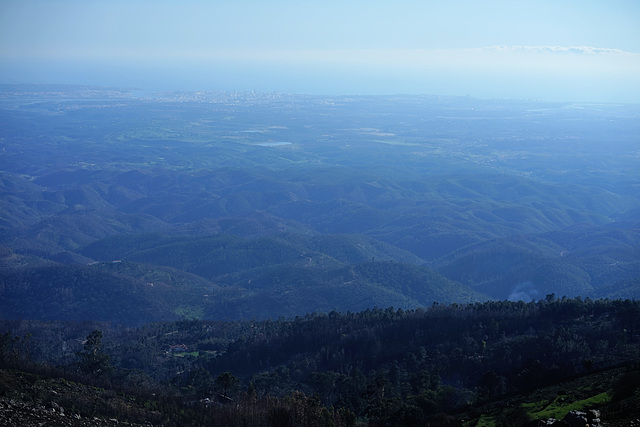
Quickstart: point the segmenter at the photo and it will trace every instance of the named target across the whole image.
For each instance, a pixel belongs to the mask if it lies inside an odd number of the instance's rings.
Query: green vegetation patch
[[[607,392],[603,392],[582,400],[572,401],[571,396],[565,395],[559,395],[556,399],[541,410],[535,411],[539,407],[541,402],[526,404],[521,405],[530,411],[529,414],[533,419],[547,419],[549,418],[562,419],[571,411],[583,411],[609,403],[612,399],[611,395]]]
[[[175,309],[174,312],[180,316],[186,319],[202,319],[204,316],[204,311],[203,307],[191,306],[188,307],[182,306]]]
[[[546,400],[542,400],[535,402],[524,403],[520,406],[522,407],[528,412],[526,413],[532,414],[543,411],[543,410],[549,406],[551,402],[550,401],[545,399]]]
[[[177,357],[183,357],[188,356],[199,357],[200,353],[199,351],[194,351],[190,352],[186,352],[176,353],[174,355]]]
[[[465,423],[465,427],[495,427],[496,425],[496,417],[490,415],[484,414],[480,416],[480,417],[477,421],[477,423],[473,424],[475,420],[468,422],[470,423]]]

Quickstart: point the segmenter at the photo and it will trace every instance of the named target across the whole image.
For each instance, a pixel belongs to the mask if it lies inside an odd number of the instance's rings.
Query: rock
[[[563,421],[567,423],[571,427],[589,427],[589,422],[587,418],[587,413],[580,411],[571,411],[564,417]]]
[[[565,421],[563,420],[558,420],[553,418],[549,418],[551,419],[547,420],[547,426],[560,427],[566,427],[570,425]]]
[[[553,418],[550,418],[546,420],[535,420],[530,422],[525,426],[528,427],[540,427],[555,426],[559,427],[560,426],[567,425],[561,421],[557,420]]]

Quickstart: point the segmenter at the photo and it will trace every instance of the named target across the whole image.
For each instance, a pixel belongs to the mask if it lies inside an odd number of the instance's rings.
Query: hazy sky
[[[0,83],[69,83],[125,86],[146,89],[258,90],[302,93],[355,94],[418,93],[488,97],[620,102],[640,102],[640,1],[634,0],[403,1],[261,0],[206,1],[132,0],[0,0]]]

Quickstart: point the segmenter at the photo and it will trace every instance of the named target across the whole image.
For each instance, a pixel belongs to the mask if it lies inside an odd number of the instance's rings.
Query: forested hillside
[[[149,321],[187,319],[261,319],[392,306],[410,309],[444,303],[496,300],[537,300],[552,292],[560,297],[638,298],[640,272],[638,123],[638,106],[572,104],[424,96],[334,97],[249,93],[192,93],[139,95],[123,90],[58,86],[2,87],[0,158],[0,317],[8,319],[101,320],[138,326]]]
[[[495,302],[443,305],[407,311],[390,308],[351,312],[333,312],[279,320],[222,322],[189,320],[150,324],[134,329],[99,323],[4,321],[0,348],[4,366],[37,372],[45,377],[18,376],[14,371],[1,371],[2,394],[23,403],[20,391],[53,408],[53,401],[69,414],[138,423],[148,420],[165,425],[378,425],[524,425],[535,420],[562,419],[572,411],[596,411],[603,422],[613,426],[627,425],[640,416],[640,374],[637,357],[640,350],[640,304],[636,301],[559,299],[550,294],[538,302]],[[76,388],[85,383],[100,386],[93,401]]]

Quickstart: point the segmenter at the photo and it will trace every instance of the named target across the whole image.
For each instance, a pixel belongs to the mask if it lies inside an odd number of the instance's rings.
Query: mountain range
[[[599,106],[435,97],[323,97],[247,94],[234,99],[214,93],[204,102],[166,95],[142,99],[126,92],[83,98],[69,88],[69,98],[51,95],[66,89],[43,86],[41,92],[11,92],[1,107],[0,234],[0,312],[2,317],[47,320],[101,320],[129,324],[185,318],[244,319],[303,315],[310,312],[355,311],[373,307],[417,308],[434,304],[508,299],[537,300],[549,294],[598,298],[638,298],[640,291],[640,187],[637,148],[637,106]]]

